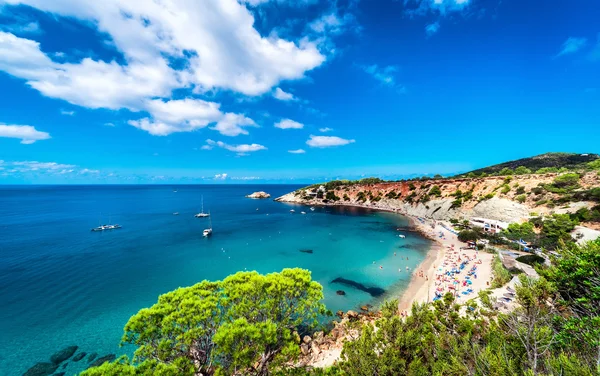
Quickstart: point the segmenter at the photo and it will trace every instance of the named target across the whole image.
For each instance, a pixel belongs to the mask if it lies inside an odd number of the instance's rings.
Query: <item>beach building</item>
[[[474,217],[470,219],[470,224],[473,226],[479,227],[484,229],[484,231],[492,233],[498,233],[508,228],[508,223],[496,220],[488,219],[486,218]]]

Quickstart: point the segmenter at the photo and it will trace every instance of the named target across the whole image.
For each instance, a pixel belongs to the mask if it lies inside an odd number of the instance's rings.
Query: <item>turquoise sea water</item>
[[[298,186],[203,185],[199,186],[0,186],[0,375],[20,375],[37,362],[47,361],[54,352],[66,346],[77,345],[80,351],[102,355],[111,353],[122,354],[129,350],[118,347],[123,327],[129,317],[140,309],[155,303],[159,294],[206,279],[219,279],[241,270],[256,270],[263,273],[278,271],[286,267],[301,267],[311,270],[314,279],[323,285],[326,305],[332,311],[354,309],[365,303],[375,304],[399,294],[411,278],[405,267],[415,268],[423,259],[431,242],[412,232],[403,231],[407,239],[399,239],[396,228],[408,226],[406,219],[398,215],[353,208],[317,208],[313,213],[309,208],[265,200],[245,199],[244,195],[263,189],[276,197],[293,190]],[[378,287],[386,291],[377,297],[353,287],[331,282],[337,278],[345,278],[369,287]],[[208,219],[197,219],[192,216],[200,210],[202,194],[206,210],[212,213],[213,237],[202,238],[202,230],[207,227]],[[89,232],[99,221],[107,222],[122,224],[122,229],[101,233]],[[69,363],[64,371],[74,375],[87,365],[84,361]],[[336,290],[345,290],[346,296],[337,295]],[[313,254],[299,252],[310,249]]]

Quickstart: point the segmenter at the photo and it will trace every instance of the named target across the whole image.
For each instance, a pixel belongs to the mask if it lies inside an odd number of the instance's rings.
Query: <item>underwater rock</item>
[[[93,353],[91,354],[90,354],[87,360],[88,363],[92,362],[98,355],[97,353]]]
[[[107,362],[111,362],[115,360],[116,359],[116,355],[114,354],[109,354],[99,358],[90,364],[88,368],[95,367],[99,366]]]
[[[63,372],[59,372],[53,375],[54,376],[63,376],[67,373]]]
[[[313,254],[313,250],[311,249],[301,249],[300,252],[304,253]]]
[[[378,297],[384,294],[385,290],[379,287],[369,287],[355,281],[339,277],[335,279],[330,283],[339,283],[348,286],[353,287],[357,289],[368,293],[374,297]]]
[[[57,364],[57,365],[63,362],[68,359],[77,351],[78,347],[79,346],[69,346],[53,354],[50,359],[52,363]]]
[[[50,375],[54,373],[58,367],[58,364],[46,362],[41,362],[36,364],[25,372],[23,376],[45,376]]]
[[[337,290],[336,293],[338,295],[346,295],[345,291],[341,290]]]
[[[86,355],[86,353],[85,352],[81,352],[77,354],[73,357],[72,361],[77,362],[84,358]]]

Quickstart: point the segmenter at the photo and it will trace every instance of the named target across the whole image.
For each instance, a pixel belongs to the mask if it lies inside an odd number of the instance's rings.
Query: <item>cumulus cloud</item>
[[[36,130],[35,127],[27,125],[14,125],[4,124],[0,123],[0,137],[21,139],[21,144],[32,144],[36,142],[36,141],[49,139],[51,138],[49,133]]]
[[[134,63],[145,69],[151,69],[156,63],[166,68],[167,77],[177,76],[177,72],[167,66],[164,56],[186,58],[188,65],[181,79],[186,83],[194,86],[200,92],[216,89],[227,89],[249,95],[260,95],[269,90],[280,81],[302,78],[305,72],[322,64],[326,58],[318,50],[315,44],[306,40],[297,43],[272,36],[264,37],[253,27],[254,17],[250,11],[236,0],[198,1],[175,0],[167,2],[126,2],[115,0],[92,2],[85,0],[61,0],[49,2],[38,0],[7,0],[12,4],[24,4],[62,16],[72,17],[95,22],[99,30],[110,35],[115,46],[122,51],[130,66]],[[154,81],[160,77],[151,77]]]
[[[439,31],[440,27],[440,26],[439,22],[436,22],[426,25],[425,29],[426,33],[427,36],[430,37],[437,33]]]
[[[328,127],[322,127],[324,128],[319,128],[319,131],[323,133],[329,132],[334,130],[333,129]]]
[[[347,145],[355,142],[355,139],[345,139],[335,136],[321,136],[309,135],[310,138],[305,143],[311,147],[322,148],[330,147]]]
[[[273,93],[273,97],[279,100],[284,101],[296,101],[297,99],[293,94],[283,91],[281,88],[277,87]]]
[[[306,153],[306,151],[302,149],[299,149],[295,150],[288,150],[288,153],[295,154],[302,154]]]
[[[214,177],[215,180],[225,180],[228,176],[228,174],[227,173],[224,173],[220,174],[216,174]]]
[[[211,129],[216,130],[222,134],[228,136],[236,136],[242,134],[248,134],[244,127],[252,126],[253,127],[257,126],[253,120],[242,115],[233,113],[222,113],[220,109],[220,104],[214,102],[210,102],[198,99],[186,98],[187,99],[171,100],[166,101],[161,99],[147,100],[143,102],[144,108],[152,116],[149,118],[144,118],[136,120],[130,120],[128,123],[133,126],[146,131],[153,135],[160,136],[164,136],[178,132],[188,132],[207,127],[210,124],[217,123]]]
[[[557,58],[561,56],[575,53],[587,45],[587,38],[582,38],[570,37],[563,43],[561,51],[557,54]]]
[[[297,122],[290,119],[282,119],[282,120],[274,124],[274,127],[281,129],[301,129],[305,126],[301,123]]]
[[[432,13],[438,14],[444,16],[453,13],[459,13],[464,11],[476,0],[404,0],[405,10],[406,13],[411,16],[423,16]]]
[[[252,119],[248,118],[243,115],[232,113],[227,113],[217,122],[216,126],[210,129],[219,131],[222,135],[229,136],[236,136],[242,134],[247,135],[248,131],[243,128],[248,126],[252,127],[256,127],[257,125]]]
[[[252,143],[254,144],[246,144],[232,145],[225,143],[221,141],[215,141],[207,138],[206,143],[207,145],[212,147],[216,146],[236,153],[239,155],[246,155],[249,153],[268,149],[264,146],[259,144]]]
[[[371,65],[359,65],[360,68],[366,73],[370,75],[375,79],[381,83],[387,86],[394,86],[396,83],[395,79],[395,75],[399,69],[397,66],[392,65],[384,67],[379,67],[376,63]]]
[[[75,113],[75,111],[60,110],[60,112],[62,115],[73,116]]]
[[[181,0],[146,2],[110,0],[95,2],[84,0],[4,0],[10,5],[27,5],[57,16],[76,18],[96,27],[100,34],[109,36],[107,42],[122,54],[124,62],[95,60],[88,57],[76,63],[57,63],[41,50],[38,42],[20,37],[8,32],[0,32],[0,70],[26,81],[28,85],[46,96],[64,100],[72,104],[89,108],[126,109],[136,112],[147,111],[152,116],[133,120],[129,124],[157,135],[191,131],[223,120],[215,129],[227,133],[245,134],[242,127],[251,125],[249,119],[236,115],[240,122],[232,127],[227,113],[216,114],[220,104],[207,102],[199,105],[205,114],[189,113],[185,100],[168,100],[175,89],[190,89],[199,94],[222,89],[249,96],[258,96],[270,91],[282,81],[300,79],[309,71],[321,65],[327,59],[319,50],[317,43],[305,37],[287,41],[274,33],[263,37],[254,27],[254,16],[243,3],[236,0],[203,0],[193,1]],[[255,0],[245,2],[256,6],[265,1]],[[170,63],[175,60],[181,62],[176,70]]]

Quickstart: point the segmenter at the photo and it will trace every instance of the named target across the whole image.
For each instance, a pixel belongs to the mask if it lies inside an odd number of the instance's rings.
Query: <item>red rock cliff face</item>
[[[544,174],[542,175],[525,175],[509,177],[496,176],[481,178],[469,178],[395,182],[388,182],[372,184],[345,184],[327,192],[323,192],[323,197],[331,197],[331,193],[335,193],[336,200],[318,199],[313,195],[320,187],[309,187],[281,197],[279,201],[295,202],[311,205],[355,205],[396,211],[410,215],[447,219],[455,217],[479,216],[507,221],[518,221],[528,217],[531,212],[544,213],[555,212],[568,212],[570,207],[575,211],[582,206],[591,207],[598,204],[591,202],[560,202],[564,198],[564,194],[554,193],[544,187],[551,186],[558,174]],[[600,186],[600,177],[597,172],[587,172],[578,180],[578,190],[583,191]]]

